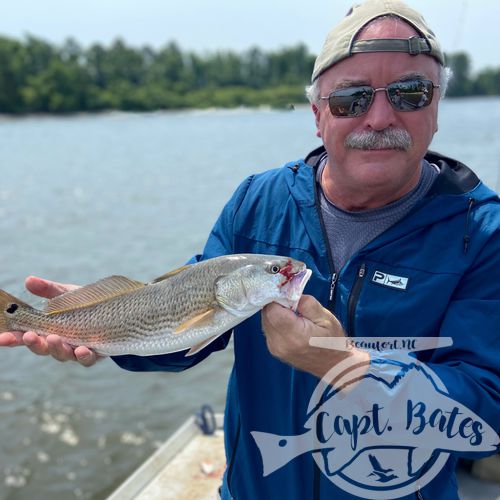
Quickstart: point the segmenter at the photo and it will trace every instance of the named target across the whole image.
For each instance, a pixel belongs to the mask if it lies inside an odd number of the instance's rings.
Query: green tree
[[[243,61],[242,76],[247,85],[252,88],[259,89],[265,87],[269,82],[269,68],[270,64],[268,55],[263,52],[257,47],[253,47],[242,56]]]
[[[480,95],[500,95],[500,68],[487,68],[479,73],[474,81],[473,86],[473,93]]]
[[[64,43],[59,52],[62,62],[69,63],[85,65],[86,63],[85,55],[84,51],[77,41],[70,37]]]
[[[26,73],[33,74],[39,73],[46,69],[56,54],[56,49],[50,44],[39,38],[29,35],[27,36],[25,43],[25,52],[24,69]]]
[[[178,82],[184,78],[185,68],[183,54],[178,46],[175,42],[171,42],[165,46],[156,54],[151,59],[148,72],[150,80],[160,83],[167,84]]]
[[[305,84],[310,78],[314,63],[314,57],[309,55],[307,48],[303,43],[296,46],[283,49],[279,52],[271,53],[269,63],[270,78],[269,82],[271,85],[288,84]]]
[[[446,58],[448,66],[452,69],[453,75],[448,88],[448,96],[453,97],[458,97],[470,95],[472,90],[472,83],[470,74],[471,72],[471,65],[469,56],[463,52],[447,55]]]
[[[90,81],[84,68],[80,67],[76,62],[65,62],[58,58],[54,57],[43,70],[28,77],[25,85],[21,90],[26,111],[61,112],[73,112],[87,109],[87,98]]]
[[[60,46],[53,45],[39,38],[30,35],[20,42],[0,36],[0,112],[9,113],[38,112],[66,112],[117,109],[140,111],[189,107],[271,105],[285,108],[295,103],[304,102],[303,87],[308,83],[315,59],[303,44],[270,52],[254,47],[241,54],[227,50],[202,55],[183,51],[173,40],[158,50],[147,46],[136,48],[127,46],[123,40],[117,39],[108,47],[95,43],[86,50],[74,38],[69,38]],[[488,95],[500,95],[500,68],[488,68],[473,77],[469,55],[461,52],[446,56],[454,74],[449,90],[449,96]]]
[[[93,44],[86,52],[86,59],[87,71],[93,83],[100,88],[105,88],[108,84],[108,73],[106,69],[106,49],[99,44]]]
[[[109,49],[105,50],[101,55],[100,66],[101,76],[106,85],[121,82],[128,82],[132,85],[141,85],[144,81],[146,71],[144,61],[139,51],[126,46],[125,42],[120,39],[116,39]]]
[[[25,56],[25,48],[18,42],[4,37],[0,37],[0,113],[14,113],[23,111],[22,98],[19,91],[25,71],[23,67]]]
[[[242,76],[241,61],[240,57],[233,52],[227,51],[220,51],[206,57],[206,79],[209,84],[222,87],[243,85],[244,83]]]

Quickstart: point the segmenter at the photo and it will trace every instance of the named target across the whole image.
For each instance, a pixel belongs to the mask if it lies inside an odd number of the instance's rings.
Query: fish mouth
[[[283,285],[283,296],[279,299],[276,302],[295,311],[297,310],[298,303],[305,287],[312,274],[312,270],[306,268],[294,274],[292,278]]]

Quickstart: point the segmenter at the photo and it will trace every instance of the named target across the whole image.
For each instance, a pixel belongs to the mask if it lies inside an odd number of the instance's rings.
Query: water
[[[0,120],[0,227],[4,238],[0,250],[0,287],[27,298],[22,286],[25,275],[36,274],[65,282],[86,283],[111,274],[123,274],[139,280],[149,280],[181,264],[201,248],[214,220],[237,184],[248,174],[270,168],[300,157],[318,145],[311,112],[305,108],[294,111],[243,110],[145,114],[113,114],[59,118],[45,117]],[[206,401],[218,410],[223,410],[226,382],[232,362],[231,348],[210,357],[206,362],[182,374],[124,372],[107,359],[88,370],[71,363],[61,364],[18,348],[0,350],[0,498],[10,500],[39,499],[104,498],[133,470],[185,419]],[[500,99],[471,99],[442,102],[439,131],[431,147],[471,165],[490,186],[500,189]]]

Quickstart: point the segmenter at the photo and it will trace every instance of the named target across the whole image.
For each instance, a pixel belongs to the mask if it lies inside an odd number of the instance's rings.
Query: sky
[[[183,50],[192,50],[201,53],[230,49],[240,52],[254,46],[267,50],[276,50],[302,42],[315,54],[319,52],[327,32],[341,19],[356,0],[255,0],[249,1],[227,0],[43,0],[1,0],[0,34],[20,39],[28,33],[55,43],[61,43],[70,35],[85,47],[95,42],[107,45],[119,36],[132,46],[150,45],[157,48],[174,39]],[[500,30],[497,23],[500,18],[500,0],[406,0],[408,4],[420,11],[437,35],[445,52],[466,51],[470,56],[474,70],[500,66]]]

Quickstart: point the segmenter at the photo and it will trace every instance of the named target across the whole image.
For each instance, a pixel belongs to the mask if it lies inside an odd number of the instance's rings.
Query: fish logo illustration
[[[443,467],[452,451],[473,452],[495,451],[499,446],[499,436],[493,428],[468,408],[450,397],[444,384],[432,370],[405,350],[373,353],[370,367],[350,366],[348,359],[334,367],[318,384],[309,402],[303,434],[283,436],[257,431],[250,432],[261,453],[264,477],[271,474],[302,454],[310,453],[325,476],[337,486],[352,494],[371,499],[400,497],[415,492],[415,481],[421,488],[435,477]]]
[[[372,282],[388,287],[401,290],[406,290],[408,285],[409,278],[391,275],[377,270],[373,273]]]

